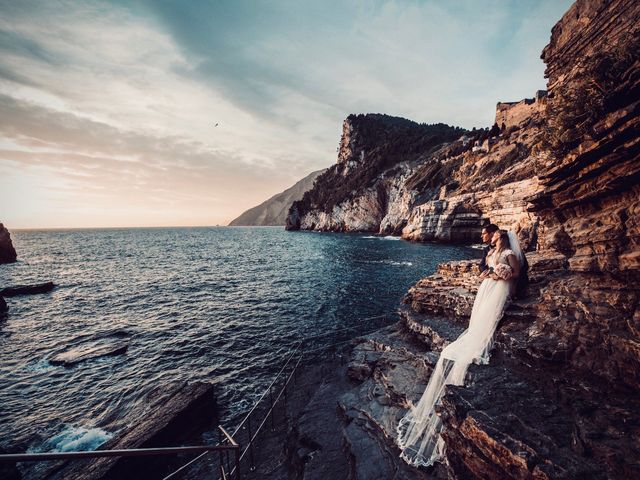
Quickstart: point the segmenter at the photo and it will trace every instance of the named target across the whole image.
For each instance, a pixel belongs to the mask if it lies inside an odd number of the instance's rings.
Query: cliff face
[[[311,189],[317,177],[322,174],[325,170],[319,170],[308,175],[291,187],[280,193],[275,195],[259,205],[244,212],[238,217],[230,222],[228,226],[281,226],[285,225],[288,212],[292,204],[302,198],[305,192]]]
[[[477,239],[483,222],[491,221],[503,227],[518,229],[529,244],[534,241],[538,220],[537,215],[527,209],[527,198],[539,192],[541,187],[535,173],[539,164],[548,161],[548,154],[543,148],[546,101],[544,94],[532,99],[514,104],[499,104],[496,117],[505,127],[471,132],[452,129],[423,146],[419,142],[423,140],[418,131],[410,140],[392,131],[387,131],[385,136],[373,134],[362,126],[371,116],[350,117],[345,121],[337,164],[320,177],[313,189],[291,208],[287,220],[287,229],[343,231],[366,231],[399,235],[408,240],[468,243]],[[394,151],[402,145],[404,152]]]
[[[549,81],[545,107],[531,116],[539,116],[536,133],[539,137],[529,156],[521,159],[515,169],[531,163],[535,175],[521,181],[529,185],[525,194],[511,197],[518,215],[530,216],[533,235],[527,235],[536,251],[529,253],[531,284],[528,299],[513,303],[498,329],[495,354],[489,366],[472,368],[470,386],[448,388],[439,412],[446,426],[447,459],[451,475],[458,478],[640,478],[640,308],[640,245],[639,214],[640,134],[640,3],[621,0],[610,1],[578,0],[553,29],[550,44],[543,50]],[[442,314],[448,323],[466,322],[478,283],[474,265],[465,264],[442,265],[437,274],[419,281],[405,299],[415,329],[437,337],[443,326],[433,319]]]
[[[17,255],[12,243],[9,232],[4,225],[0,222],[0,264],[5,263],[9,263],[16,262],[17,258]]]
[[[410,211],[416,200],[415,193],[404,189],[404,183],[417,165],[425,161],[443,146],[462,136],[466,130],[441,124],[431,125],[418,124],[406,119],[376,114],[351,115],[344,122],[337,163],[319,177],[313,189],[306,193],[300,201],[293,204],[288,214],[286,227],[290,230],[355,231],[369,231],[398,234],[406,223]]]
[[[325,211],[319,203],[296,211],[299,228],[319,228],[314,219],[323,215],[322,228],[345,229],[337,220],[357,211],[360,223],[368,228],[414,240],[466,241],[478,233],[481,220],[490,220],[504,228],[515,229],[527,248],[531,282],[527,297],[511,303],[498,328],[491,364],[471,367],[466,387],[448,387],[437,412],[443,420],[447,462],[428,473],[436,478],[640,479],[640,215],[640,2],[628,0],[578,0],[552,30],[551,40],[541,55],[547,65],[548,93],[523,102],[497,104],[496,128],[443,143],[428,153],[418,152],[379,179],[365,188],[347,190]],[[409,405],[419,400],[439,351],[466,327],[479,283],[477,261],[441,264],[435,274],[419,281],[405,297],[397,333],[382,332],[351,353],[349,391],[338,400],[345,417],[343,430],[359,425],[365,434],[375,433],[377,444],[391,447],[397,422]],[[350,144],[365,134],[349,124],[348,140],[342,142],[340,164],[347,177],[357,172],[358,158]],[[360,455],[355,447],[366,441],[348,443],[351,458],[365,465],[374,455]],[[385,198],[385,203],[366,203],[365,198]],[[316,188],[329,188],[329,183],[317,183]],[[417,340],[427,351],[415,347]],[[383,221],[393,211],[392,221]]]
[[[553,160],[540,165],[540,192],[530,199],[530,211],[540,218],[538,246],[540,252],[565,255],[567,263],[567,273],[541,292],[544,313],[534,326],[545,338],[544,345],[536,344],[537,355],[548,355],[548,344],[554,340],[566,345],[566,359],[578,367],[584,367],[610,380],[636,388],[640,387],[640,315],[638,311],[640,258],[640,160],[640,3],[625,1],[606,2],[582,1],[574,4],[552,31],[551,42],[543,52],[549,84],[548,137]]]

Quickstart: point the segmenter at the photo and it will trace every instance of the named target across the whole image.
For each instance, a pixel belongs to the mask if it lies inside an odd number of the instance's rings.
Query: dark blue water
[[[439,262],[476,256],[470,248],[414,244],[395,239],[356,235],[286,232],[281,228],[198,228],[20,231],[11,234],[20,260],[18,264],[0,265],[0,286],[52,280],[59,286],[49,294],[9,298],[10,316],[0,323],[0,446],[18,446],[21,450],[94,448],[133,418],[127,417],[148,391],[171,381],[201,380],[218,382],[223,424],[231,426],[277,373],[282,356],[296,339],[362,323],[361,318],[394,313],[403,295],[419,278],[433,272]],[[85,361],[71,368],[50,365],[49,359],[67,348],[125,339],[131,342],[127,354]],[[376,325],[373,319],[354,329],[352,336]]]

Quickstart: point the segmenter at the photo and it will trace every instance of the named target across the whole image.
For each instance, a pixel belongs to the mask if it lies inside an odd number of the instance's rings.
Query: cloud
[[[431,123],[441,121],[466,127],[491,125],[496,102],[530,96],[544,84],[539,54],[549,37],[550,29],[571,2],[567,1],[520,2],[495,0],[454,2],[418,1],[363,2],[233,1],[170,1],[104,2],[63,0],[58,2],[0,2],[0,170],[20,188],[0,188],[0,202],[16,202],[20,191],[29,191],[40,203],[41,213],[31,207],[30,219],[72,218],[73,207],[84,200],[85,217],[76,219],[79,226],[94,210],[117,223],[117,212],[132,212],[126,224],[164,218],[154,214],[156,205],[173,205],[171,224],[223,222],[287,187],[306,174],[333,163],[343,119],[350,113],[382,112]],[[11,220],[23,226],[18,207]]]
[[[0,94],[0,135],[9,147],[0,148],[0,163],[11,173],[30,171],[49,178],[53,173],[55,181],[46,186],[57,204],[82,203],[100,209],[109,204],[123,208],[127,207],[172,205],[190,209],[203,209],[203,218],[212,217],[211,212],[217,208],[230,209],[236,203],[238,193],[247,196],[252,204],[262,199],[260,191],[273,175],[270,168],[245,161],[238,153],[217,149],[185,137],[152,136],[119,129],[105,123],[50,109]],[[2,201],[6,205],[20,205],[20,199]]]
[[[504,96],[521,98],[544,86],[539,53],[549,36],[549,29],[571,2],[539,2],[469,1],[450,4],[442,2],[323,2],[321,8],[310,6],[308,2],[240,2],[226,2],[199,2],[185,14],[181,2],[147,2],[146,6],[173,37],[186,56],[198,60],[197,66],[184,74],[194,75],[217,91],[222,91],[237,105],[255,115],[278,119],[291,112],[291,106],[283,113],[281,106],[289,98],[293,104],[324,105],[330,114],[343,117],[352,112],[383,111],[405,115],[420,121],[435,122],[443,121],[468,127],[488,125],[493,117],[493,105]],[[530,45],[537,50],[531,61],[522,61]],[[515,85],[509,81],[515,76],[525,81]],[[526,23],[525,35],[519,34]],[[300,118],[292,115],[292,124]],[[526,20],[533,15],[535,23]]]

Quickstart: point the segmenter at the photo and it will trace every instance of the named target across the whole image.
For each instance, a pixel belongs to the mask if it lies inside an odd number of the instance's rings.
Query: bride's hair
[[[499,235],[499,239],[502,240],[501,245],[502,243],[502,247],[498,247],[497,241],[496,243],[495,250],[496,252],[500,252],[511,247],[509,239],[509,235],[507,230],[500,229],[499,231],[498,229]]]

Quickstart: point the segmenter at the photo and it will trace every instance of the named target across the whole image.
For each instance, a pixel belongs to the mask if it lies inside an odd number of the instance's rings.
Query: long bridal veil
[[[520,247],[519,241],[518,237],[516,233],[512,231],[508,231],[508,236],[511,249],[514,253],[518,261],[521,268],[523,267],[524,263],[524,255]]]
[[[440,418],[435,412],[435,407],[439,402],[444,393],[445,385],[463,385],[468,368],[471,363],[488,364],[490,351],[493,345],[493,338],[496,327],[503,314],[510,290],[510,281],[494,280],[487,278],[482,282],[475,299],[468,327],[458,338],[443,349],[425,390],[417,405],[411,407],[405,416],[400,420],[397,431],[398,435],[398,444],[402,450],[401,457],[410,464],[417,466],[430,466],[444,456],[444,443],[440,435],[442,424]],[[510,246],[521,265],[523,256],[517,237],[513,232],[509,232]],[[496,260],[488,257],[488,265],[495,267]]]

